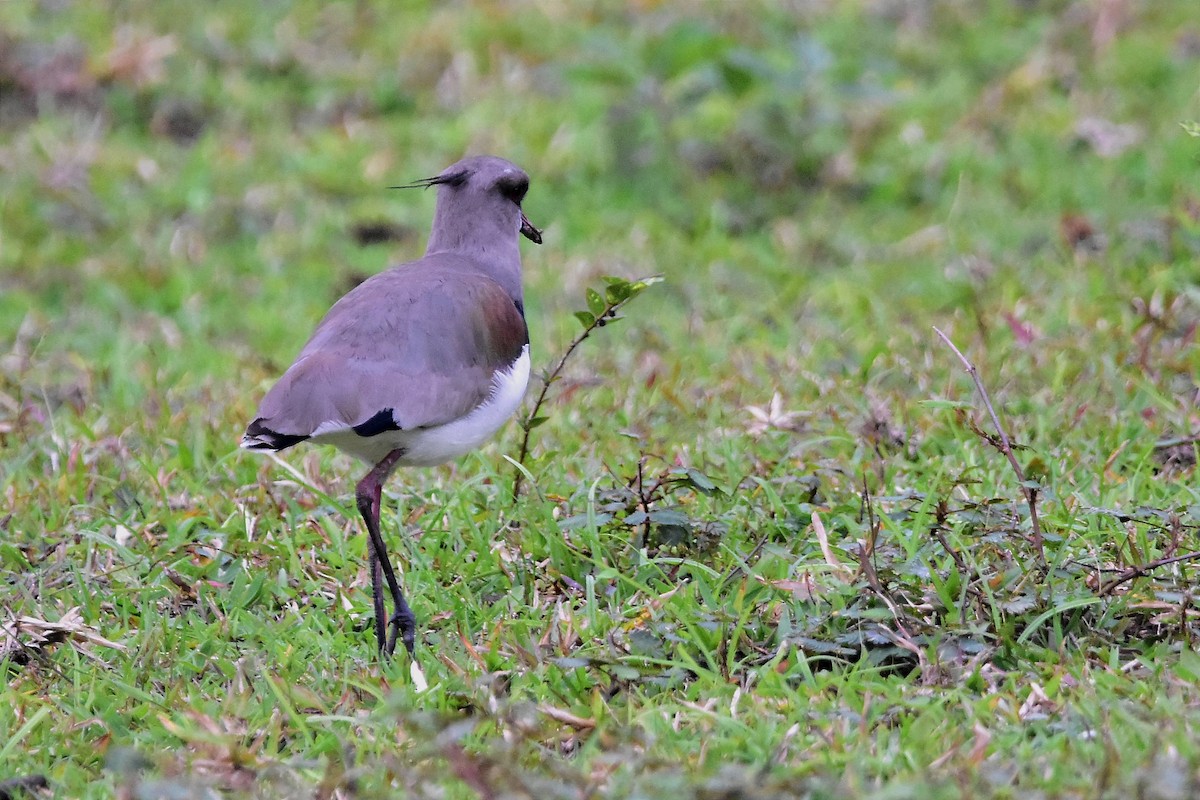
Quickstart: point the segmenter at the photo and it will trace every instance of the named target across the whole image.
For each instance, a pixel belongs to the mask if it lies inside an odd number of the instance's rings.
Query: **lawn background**
[[[76,607],[82,627],[69,642],[10,660],[0,702],[0,778],[45,775],[54,796],[579,797],[1190,797],[1200,785],[1194,568],[1187,558],[1133,575],[1122,570],[1200,551],[1194,474],[1200,293],[1200,142],[1180,124],[1200,119],[1200,23],[1193,0],[1020,1],[296,3],[5,0],[0,6],[0,590],[4,620],[58,621]],[[552,365],[582,328],[574,315],[604,276],[664,276],[579,347],[540,412],[522,498],[510,499],[520,426],[455,466],[402,472],[389,486],[383,521],[417,613],[427,691],[415,689],[405,659],[381,666],[373,652],[364,541],[349,494],[361,468],[333,452],[302,448],[275,462],[235,450],[258,400],[332,301],[366,275],[422,252],[434,194],[388,190],[478,151],[510,157],[533,177],[525,212],[547,235],[543,247],[523,246],[535,364]],[[1026,486],[988,438],[996,429],[938,326],[976,365],[1017,451]],[[1034,545],[1026,491],[1036,493],[1045,562]]]

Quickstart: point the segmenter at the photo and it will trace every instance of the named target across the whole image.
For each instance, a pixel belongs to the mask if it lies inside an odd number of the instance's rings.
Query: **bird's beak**
[[[536,244],[542,244],[542,232],[531,223],[522,211],[520,218],[521,222],[520,233]]]

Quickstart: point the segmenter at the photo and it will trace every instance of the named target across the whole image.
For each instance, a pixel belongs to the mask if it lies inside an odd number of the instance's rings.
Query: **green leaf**
[[[577,311],[573,314],[580,322],[585,329],[590,327],[595,324],[596,320],[595,316],[589,312],[585,311]]]
[[[529,420],[526,427],[531,430],[538,427],[547,421],[548,417],[544,416],[538,416]]]
[[[648,515],[651,521],[661,525],[669,525],[683,527],[690,529],[691,525],[691,521],[688,516],[678,511],[671,509],[660,509],[650,511]]]
[[[560,657],[551,659],[560,669],[575,669],[587,667],[591,663],[589,659],[574,657]]]
[[[635,281],[630,281],[616,276],[605,276],[601,279],[606,283],[605,296],[609,304],[616,304],[626,302],[650,286],[663,281],[662,276],[652,276]]]
[[[570,530],[584,528],[593,523],[597,527],[606,524],[612,520],[612,515],[607,513],[598,513],[593,515],[583,514],[574,515],[558,520],[558,528],[561,530]]]
[[[1032,594],[1023,594],[999,603],[1000,607],[1005,611],[1011,614],[1022,614],[1035,608],[1038,604],[1037,600]]]
[[[4,542],[0,544],[0,563],[10,567],[13,573],[30,569],[30,565],[24,553],[18,548],[8,542]]]
[[[693,468],[686,469],[686,476],[689,483],[698,491],[707,495],[711,495],[718,492],[719,490],[715,482],[705,474]]]
[[[605,293],[608,303],[615,304],[622,302],[628,299],[632,294],[629,282],[619,278],[608,277],[604,278],[607,284]]]
[[[610,668],[611,673],[618,678],[627,681],[633,681],[641,678],[641,673],[635,668],[623,665],[615,665]]]
[[[595,317],[599,317],[603,315],[607,309],[605,301],[597,291],[589,287],[586,291],[586,297],[589,310]]]

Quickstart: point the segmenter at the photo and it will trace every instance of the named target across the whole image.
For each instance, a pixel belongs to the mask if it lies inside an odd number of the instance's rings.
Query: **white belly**
[[[493,381],[493,391],[487,400],[464,417],[440,426],[413,430],[386,431],[373,437],[361,437],[351,429],[344,427],[317,433],[309,440],[315,443],[331,444],[373,466],[392,450],[400,448],[406,452],[398,463],[402,465],[431,466],[455,459],[479,447],[490,438],[517,409],[525,393],[530,373],[529,345],[525,345],[521,355],[507,372],[497,373]]]

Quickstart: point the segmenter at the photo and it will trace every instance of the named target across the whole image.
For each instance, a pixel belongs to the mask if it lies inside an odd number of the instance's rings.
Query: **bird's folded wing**
[[[382,273],[366,281],[335,304],[294,363],[264,398],[253,427],[289,437],[309,437],[319,430],[359,426],[389,410],[400,429],[432,427],[458,419],[485,401],[494,389],[495,373],[509,369],[529,341],[522,312],[499,285],[475,271],[440,270],[426,277],[416,263]]]

